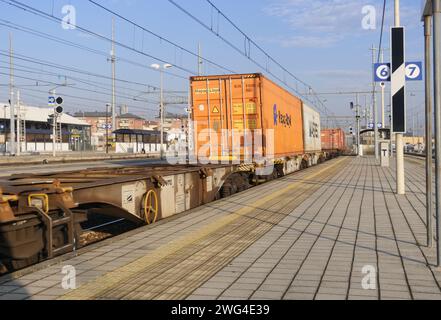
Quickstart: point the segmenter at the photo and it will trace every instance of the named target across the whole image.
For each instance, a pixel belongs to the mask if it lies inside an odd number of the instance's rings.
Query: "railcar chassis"
[[[79,247],[79,238],[82,232],[81,223],[85,222],[90,214],[101,214],[131,221],[140,225],[153,223],[157,221],[248,189],[254,185],[274,179],[322,162],[326,159],[327,154],[321,153],[310,156],[299,155],[275,163],[273,174],[264,177],[256,176],[256,165],[182,165],[178,166],[166,165],[154,165],[118,168],[103,168],[33,175],[16,175],[0,179],[0,261],[10,272],[72,251]]]

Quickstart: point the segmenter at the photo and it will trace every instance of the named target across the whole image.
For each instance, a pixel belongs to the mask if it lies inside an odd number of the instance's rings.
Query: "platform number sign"
[[[405,66],[406,81],[419,81],[423,80],[422,62],[408,62]],[[375,82],[391,82],[391,63],[378,63],[374,65],[374,78]]]
[[[375,82],[383,82],[390,81],[391,76],[390,69],[390,64],[386,63],[377,63],[379,64],[375,64],[374,67],[375,73],[374,71],[375,78]]]
[[[422,71],[422,63],[420,62],[410,62],[406,64],[406,77],[407,81],[419,81],[423,80]]]

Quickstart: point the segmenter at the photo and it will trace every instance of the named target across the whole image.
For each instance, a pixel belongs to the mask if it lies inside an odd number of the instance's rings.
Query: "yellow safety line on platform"
[[[79,288],[59,297],[60,300],[86,300],[101,296],[100,294],[123,282],[149,266],[153,265],[166,257],[201,239],[231,223],[251,212],[257,207],[266,203],[292,190],[305,181],[298,181],[284,188],[274,192],[260,199],[251,206],[245,206],[233,213],[218,219],[197,231],[172,241],[165,245],[156,249],[151,253],[135,261],[106,274],[97,279],[87,283]],[[348,161],[348,158],[343,158],[330,165],[303,179],[311,179],[335,167],[344,161]]]

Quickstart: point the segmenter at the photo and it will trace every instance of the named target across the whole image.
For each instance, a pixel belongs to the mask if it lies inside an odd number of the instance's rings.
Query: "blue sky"
[[[371,87],[371,53],[368,49],[373,45],[378,46],[380,31],[382,0],[213,0],[215,4],[246,33],[292,73],[321,93],[340,91],[369,91]],[[20,88],[23,99],[26,103],[45,106],[47,98],[47,91],[57,83],[63,83],[65,76],[71,88],[60,87],[57,92],[67,95],[65,108],[70,112],[104,110],[106,101],[110,101],[110,65],[104,55],[110,52],[110,43],[83,33],[79,30],[66,30],[56,23],[0,2],[0,49],[3,54],[8,50],[8,33],[13,32],[14,49],[17,54],[101,75],[100,77],[68,71],[16,59],[16,83]],[[117,82],[117,104],[128,104],[131,112],[150,118],[155,117],[157,108],[157,94],[145,94],[148,84],[159,87],[159,74],[147,67],[158,61],[148,56],[157,57],[189,71],[197,71],[196,58],[116,18],[116,41],[139,52],[117,46],[117,78],[130,82]],[[200,42],[204,57],[236,72],[264,72],[242,55],[233,50],[209,31],[203,28],[166,0],[95,0],[101,4],[144,27],[195,53]],[[85,0],[19,0],[23,3],[59,18],[63,18],[62,7],[69,4],[75,7],[77,25],[107,37],[111,36],[112,15]],[[412,0],[402,0],[402,23],[407,29],[407,60],[423,60],[423,32],[420,20],[421,2]],[[217,29],[218,24],[220,34],[231,41],[240,48],[244,48],[244,39],[211,9],[205,0],[174,0],[199,19]],[[350,115],[349,102],[354,100],[353,96],[322,95],[326,107],[337,115]],[[188,72],[175,67],[169,71],[174,74],[165,76],[165,87],[171,91],[188,91]],[[23,27],[102,52],[103,56],[10,28],[11,23]],[[411,83],[409,87],[409,109],[423,110],[423,83]],[[362,8],[368,5],[375,6],[377,13],[376,30],[363,30],[362,25]],[[0,100],[8,101],[8,76],[1,73],[8,73],[7,56],[0,56]],[[388,0],[386,16],[384,47],[389,48],[389,29],[392,22],[393,0]],[[204,73],[217,74],[226,72],[216,67],[205,64]],[[170,106],[170,111],[182,113],[183,106]],[[253,58],[263,61],[253,48],[251,54]],[[277,69],[270,65],[270,70],[277,74]],[[389,60],[387,51],[385,61]]]

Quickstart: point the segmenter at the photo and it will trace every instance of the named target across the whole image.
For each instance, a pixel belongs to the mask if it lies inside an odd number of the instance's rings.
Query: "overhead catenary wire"
[[[139,102],[158,103],[159,105],[159,101],[148,100],[146,99],[138,99],[134,97],[120,94],[115,96],[121,98],[135,101]],[[43,83],[54,85],[59,85],[59,83],[52,81],[44,80],[33,78],[16,75],[14,76],[17,78],[27,80],[35,81],[39,81]],[[104,92],[96,90],[88,89],[75,86],[69,87],[74,90],[78,90],[86,92],[104,95],[108,95],[108,92]],[[0,71],[0,75],[8,75],[7,73],[1,72]]]
[[[385,16],[386,6],[387,0],[384,0],[383,6],[382,17],[381,31],[379,45],[379,50],[378,54],[377,63],[380,62],[382,46],[383,42],[384,27],[385,21]]]
[[[85,80],[81,78],[68,75],[64,75],[53,72],[43,71],[33,68],[19,64],[15,64],[16,70],[21,72],[39,75],[48,76],[67,78],[87,85],[105,90],[111,90],[106,87],[106,84],[100,82]],[[126,87],[119,86],[118,88],[123,90],[136,92],[138,95],[141,91],[139,89],[135,89]],[[0,66],[0,69],[9,69],[9,66]],[[0,64],[7,64],[7,62],[0,60]],[[39,86],[37,81],[37,85],[33,86]],[[24,67],[26,69],[20,69]]]
[[[108,103],[108,101],[98,99],[94,98],[89,98],[70,94],[66,94],[62,93],[63,97],[69,98],[77,100],[92,102],[99,103],[102,105],[104,105]],[[142,111],[148,111],[157,112],[160,110],[157,108],[150,108],[146,106],[136,106],[124,103],[123,105],[125,105],[131,109]],[[27,88],[26,91],[29,91],[38,93],[47,94],[47,91],[45,91],[34,89]],[[91,108],[95,108],[97,107],[93,107]],[[37,98],[36,96],[33,97]],[[20,86],[15,86],[18,87]]]
[[[211,60],[203,57],[200,57],[198,53],[189,50],[180,45],[173,42],[165,37],[158,34],[140,25],[132,20],[127,18],[95,1],[91,0],[88,0],[89,2],[98,7],[119,18],[124,21],[125,21],[157,38],[160,40],[165,42],[193,56],[194,57],[198,57],[204,61],[227,72],[232,73],[238,73],[234,71]]]
[[[101,56],[108,57],[108,53],[95,49],[64,39],[42,32],[35,29],[31,29],[6,20],[0,19],[4,23],[0,23],[0,25],[22,32],[30,34],[58,43],[68,46],[76,48],[87,52],[96,54]],[[156,70],[152,69],[147,66],[137,62],[128,59],[121,56],[116,55],[115,57],[118,61],[144,68],[151,71],[157,72]],[[168,71],[163,71],[168,75],[187,81],[189,77],[185,77]]]
[[[173,0],[167,0],[173,5],[192,19],[211,32],[236,51],[247,58],[263,70],[264,70],[275,79],[282,83],[293,92],[300,96],[302,98],[311,103],[325,114],[332,114],[318,97],[314,95],[314,91],[311,86],[297,77],[274,58],[263,49],[234,23],[231,19],[209,0],[204,0],[208,2],[212,9],[214,8],[218,14],[225,18],[245,39],[245,48],[249,49],[242,50],[220,34],[219,30],[215,31],[213,27],[206,24],[200,19]],[[284,72],[284,76],[287,74],[291,76],[297,83],[302,85],[308,93],[313,94],[308,96],[298,90],[298,88],[294,87],[287,83],[287,81],[268,69],[268,62],[272,62]],[[251,56],[251,43],[267,58],[267,67],[264,66]],[[313,100],[309,97],[315,98]]]
[[[47,13],[36,8],[15,0],[0,0],[2,2],[20,9],[30,13],[38,16],[43,17],[51,21],[54,21],[58,23],[62,23],[64,21],[62,19]],[[114,41],[115,45],[128,50],[152,59],[165,64],[171,64],[171,62],[164,59],[160,58],[139,50],[130,46],[119,41]],[[112,39],[103,35],[97,33],[93,31],[79,25],[75,25],[76,29],[84,33],[107,42],[112,43]],[[174,67],[186,73],[193,75],[197,75],[196,71],[188,69],[178,65],[174,65]]]
[[[48,67],[50,67],[62,70],[80,74],[104,79],[111,80],[110,76],[94,73],[80,69],[69,67],[67,67],[50,62],[44,60],[36,59],[30,57],[15,53],[15,59],[30,63]],[[154,86],[150,84],[136,82],[129,80],[116,77],[116,81],[129,84],[137,85],[154,89],[159,91],[159,87]],[[4,50],[0,50],[0,56],[10,57]]]
[[[23,60],[27,62],[34,63],[39,65],[48,66],[57,68],[68,69],[74,72],[84,74],[90,76],[99,77],[109,79],[110,77],[79,70],[56,65],[53,65],[27,57],[17,54],[16,59]],[[19,78],[32,81],[38,82],[38,87],[55,85],[56,83],[52,81],[47,81],[43,79],[32,78],[19,76]],[[156,101],[139,99],[135,99],[131,96],[124,96],[118,93],[118,96],[132,101],[140,102],[144,102],[154,104],[160,104]],[[143,84],[121,79],[117,79],[117,80],[142,86],[149,86],[150,88],[157,89],[157,88],[150,85]],[[92,86],[96,86],[96,84],[89,84],[82,79],[75,77],[69,75],[68,78],[75,81],[82,82]],[[108,94],[101,92],[94,90],[90,90],[82,88],[72,88],[81,90],[101,94]],[[139,107],[129,106],[133,109],[143,110],[143,107]],[[27,70],[17,69],[17,71],[30,73],[31,71]],[[105,101],[95,99],[94,102],[100,102],[105,103]],[[60,76],[60,75],[52,72],[52,76]],[[175,97],[179,98],[181,96],[171,95],[171,97]],[[0,55],[9,56],[6,54],[2,54],[0,49]],[[110,90],[107,88],[103,87],[101,88],[105,90]],[[134,89],[131,89],[139,93],[141,92]],[[156,112],[156,109],[148,109]],[[143,92],[142,92],[137,96],[141,96]],[[82,97],[74,97],[76,98],[80,98]],[[69,96],[73,98],[74,96]]]

